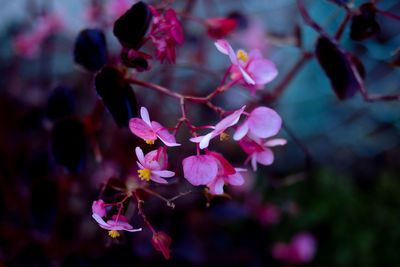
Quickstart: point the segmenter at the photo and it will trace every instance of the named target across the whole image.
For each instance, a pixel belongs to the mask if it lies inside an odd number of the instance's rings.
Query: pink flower
[[[170,252],[169,248],[171,244],[172,240],[171,239],[166,233],[162,232],[156,232],[158,233],[154,234],[153,235],[151,242],[154,248],[157,250],[162,252],[165,258],[165,259],[169,260],[170,256]]]
[[[141,107],[141,119],[137,118],[132,118],[129,123],[129,127],[132,133],[141,138],[148,144],[154,144],[154,142],[158,137],[166,146],[180,146],[180,144],[176,143],[175,137],[168,132],[162,125],[155,121],[150,121],[149,114],[145,107]]]
[[[189,140],[196,143],[200,143],[199,146],[202,149],[207,148],[211,139],[221,134],[228,128],[234,125],[239,121],[240,117],[244,110],[246,106],[243,106],[243,107],[237,110],[228,116],[223,119],[218,123],[215,126],[213,131],[203,136],[200,136],[192,138]]]
[[[17,35],[12,42],[13,49],[18,53],[28,58],[34,58],[38,53],[40,47],[45,40],[57,31],[63,27],[62,16],[57,13],[46,15],[39,18],[36,22],[34,26],[32,31]]]
[[[253,110],[243,124],[240,126],[238,128],[234,135],[234,140],[240,140],[249,132],[254,136],[260,138],[267,138],[276,135],[279,131],[281,127],[282,123],[281,117],[273,110],[269,108],[265,107],[258,107]]]
[[[183,30],[174,10],[170,7],[165,13],[165,19],[153,6],[149,6],[153,16],[153,23],[150,32],[149,36],[156,48],[156,56],[162,63],[166,59],[171,63],[175,63],[176,54],[175,53],[175,43],[181,45],[184,43],[184,39]]]
[[[222,53],[228,55],[232,63],[231,76],[232,79],[240,79],[239,82],[242,86],[250,87],[252,95],[254,95],[256,90],[260,90],[263,89],[264,85],[270,82],[277,76],[278,72],[273,62],[269,61],[269,60],[262,57],[261,53],[257,50],[251,51],[249,55],[242,50],[238,50],[236,55],[233,49],[227,41],[223,39],[219,39],[215,44],[218,50]]]
[[[210,18],[206,20],[207,29],[207,33],[210,37],[215,38],[222,38],[226,36],[228,34],[235,29],[238,24],[237,20],[230,18]]]
[[[105,217],[106,215],[106,210],[104,202],[101,198],[100,200],[96,201],[93,202],[92,207],[92,213],[95,214],[96,214],[101,217]]]
[[[130,232],[135,232],[142,231],[142,228],[134,229],[133,230],[133,226],[129,224],[127,219],[125,216],[121,215],[117,216],[118,215],[112,215],[112,220],[108,220],[106,223],[102,218],[102,217],[95,213],[93,213],[92,216],[94,218],[101,228],[108,230],[109,230],[109,235],[114,238],[119,237],[120,235],[118,231],[122,230]]]
[[[154,150],[148,153],[144,156],[143,152],[140,147],[136,147],[135,151],[139,162],[137,164],[140,170],[138,170],[139,176],[142,180],[147,180],[147,181],[151,180],[158,183],[169,183],[164,179],[160,177],[163,177],[167,178],[175,176],[174,172],[166,170],[168,160],[165,148],[159,148],[158,150]]]
[[[284,139],[273,139],[266,141],[263,145],[263,138],[251,137],[251,135],[246,135],[245,137],[238,141],[239,146],[242,148],[245,153],[249,154],[249,156],[246,161],[246,162],[251,159],[251,163],[254,171],[258,170],[257,169],[257,163],[267,166],[272,164],[274,160],[274,156],[272,150],[267,147],[272,147],[280,145],[284,145],[288,142]]]
[[[244,180],[239,172],[246,171],[246,169],[233,168],[225,158],[219,153],[207,151],[207,155],[191,156],[184,159],[182,165],[183,163],[184,176],[191,184],[196,186],[201,185],[207,185],[210,191],[210,193],[214,195],[223,194],[223,187],[225,183],[237,186],[244,184]]]
[[[316,249],[316,241],[313,235],[307,232],[303,232],[294,236],[291,241],[290,244],[280,243],[275,244],[272,250],[272,255],[277,259],[289,263],[296,263],[300,264],[307,263],[311,262],[314,256]]]

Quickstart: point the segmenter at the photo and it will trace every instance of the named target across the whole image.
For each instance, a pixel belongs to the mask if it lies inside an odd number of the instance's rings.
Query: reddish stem
[[[398,16],[394,14],[390,13],[386,11],[380,10],[375,8],[375,11],[383,15],[396,20],[400,21],[400,16]]]
[[[151,225],[149,221],[147,219],[144,213],[143,212],[141,204],[144,202],[139,198],[139,197],[136,190],[132,192],[134,193],[137,202],[138,212],[142,217],[143,220],[154,235],[157,233]]]

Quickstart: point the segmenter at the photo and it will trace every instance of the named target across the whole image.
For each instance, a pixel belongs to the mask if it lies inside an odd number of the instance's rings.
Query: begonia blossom
[[[94,218],[101,228],[108,230],[109,230],[109,235],[113,238],[119,237],[120,235],[118,231],[122,230],[130,232],[135,232],[142,231],[142,228],[134,229],[132,225],[129,224],[127,219],[125,216],[121,215],[114,215],[112,216],[112,220],[108,220],[107,222],[104,221],[102,217],[95,213],[93,213],[92,216]]]
[[[229,162],[220,154],[212,151],[207,151],[207,155],[192,156],[185,158],[183,162],[184,177],[192,184],[196,186],[201,185],[206,185],[209,189],[210,193],[214,195],[219,195],[224,193],[223,189],[224,183],[236,186],[242,185],[244,183],[244,179],[239,172],[248,171],[245,169],[237,168],[233,168]]]
[[[239,83],[243,86],[251,88],[251,94],[254,95],[256,90],[260,90],[264,88],[264,85],[270,82],[277,76],[278,72],[273,62],[269,60],[264,58],[258,50],[252,50],[248,55],[244,50],[239,49],[236,54],[231,46],[227,41],[223,39],[218,39],[215,43],[216,48],[222,53],[229,56],[232,64],[231,73],[231,79],[235,80],[239,78]]]
[[[172,177],[176,174],[174,172],[166,170],[168,160],[165,148],[159,148],[158,150],[154,150],[148,153],[144,156],[143,152],[140,147],[136,147],[135,151],[137,156],[138,160],[137,164],[140,169],[138,170],[139,176],[142,180],[146,180],[147,181],[151,180],[158,183],[169,183],[164,179],[161,177],[168,178]]]
[[[272,253],[273,257],[284,262],[294,264],[302,264],[311,262],[314,256],[316,249],[316,241],[313,235],[307,232],[303,232],[294,236],[289,244],[284,243],[280,242],[275,244],[272,249]]]
[[[254,136],[261,138],[267,138],[276,135],[279,131],[281,127],[282,123],[281,117],[273,110],[269,108],[265,107],[258,107],[253,110],[243,124],[239,126],[233,137],[235,141],[236,140],[240,140],[249,132]]]
[[[246,162],[251,159],[251,164],[254,171],[258,170],[257,169],[257,163],[267,166],[272,164],[274,160],[274,156],[272,150],[268,148],[281,145],[284,145],[288,142],[284,139],[272,139],[267,141],[263,143],[263,139],[252,136],[248,134],[243,138],[238,141],[239,146],[243,149],[243,151],[249,155]]]
[[[175,137],[171,134],[159,123],[155,121],[150,121],[149,114],[145,107],[141,107],[140,113],[141,115],[141,119],[135,118],[130,119],[129,123],[129,127],[132,133],[141,138],[148,144],[154,144],[154,141],[158,138],[166,145],[171,147],[176,146],[180,146],[180,144],[176,143]]]
[[[246,106],[243,106],[243,107],[235,111],[234,112],[223,119],[218,123],[214,126],[210,126],[215,130],[203,136],[194,137],[189,140],[196,143],[199,143],[199,147],[202,149],[207,148],[211,139],[219,135],[223,134],[226,129],[234,125],[239,121],[240,117],[244,110]]]
[[[153,16],[153,23],[150,31],[149,36],[155,46],[156,50],[156,58],[162,62],[166,59],[171,63],[175,63],[176,54],[175,49],[175,43],[181,45],[184,43],[184,39],[183,30],[174,10],[170,8],[166,11],[164,16],[157,11],[154,7],[149,6],[150,9]]]

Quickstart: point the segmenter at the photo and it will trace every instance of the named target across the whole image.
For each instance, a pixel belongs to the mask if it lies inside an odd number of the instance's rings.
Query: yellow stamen
[[[147,144],[152,145],[154,144],[154,140],[144,140]]]
[[[247,62],[248,58],[248,57],[247,53],[242,50],[239,50],[237,54],[237,58],[238,60],[242,60],[243,62]]]
[[[110,231],[109,232],[109,236],[113,237],[111,238],[116,238],[120,236],[119,232],[116,230],[112,230]]]
[[[149,181],[150,179],[150,175],[151,171],[148,169],[140,169],[139,171],[138,169],[139,177],[140,178],[142,179],[140,180],[144,180]]]
[[[220,134],[220,140],[221,142],[226,140],[229,139],[230,136],[227,134],[223,132]]]

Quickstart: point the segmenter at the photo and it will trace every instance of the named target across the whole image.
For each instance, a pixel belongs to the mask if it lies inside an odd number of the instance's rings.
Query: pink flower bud
[[[169,248],[171,244],[172,240],[171,239],[166,233],[162,232],[158,232],[155,234],[153,234],[152,241],[151,239],[152,244],[157,251],[161,251],[166,259],[169,260],[170,256],[170,252]]]
[[[101,217],[105,217],[106,215],[106,210],[104,202],[101,198],[100,200],[96,201],[93,202],[92,207],[92,213],[95,214],[96,214]]]
[[[210,37],[218,39],[219,38],[223,38],[236,28],[238,24],[236,20],[235,19],[227,18],[210,18],[206,20],[207,26],[207,33]]]

